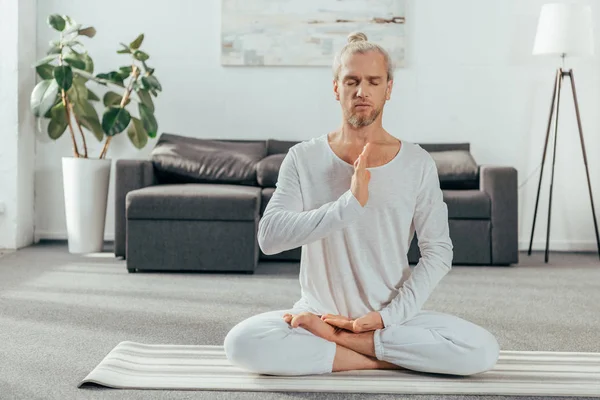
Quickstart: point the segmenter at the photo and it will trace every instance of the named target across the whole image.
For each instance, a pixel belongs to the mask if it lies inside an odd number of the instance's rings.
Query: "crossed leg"
[[[495,338],[486,330],[472,323],[451,315],[428,311],[424,311],[405,323],[363,334],[341,333],[332,341],[319,336],[324,326],[310,327],[316,334],[298,324],[294,328],[282,319],[285,314],[300,314],[302,310],[271,311],[241,321],[229,332],[224,342],[226,354],[231,363],[258,373],[277,375],[297,375],[318,374],[357,369],[386,369],[399,367],[424,372],[461,375],[471,375],[491,369],[496,363],[499,353],[499,347]]]
[[[374,331],[361,333],[358,334],[335,328],[320,319],[317,315],[308,312],[305,312],[295,315],[288,313],[284,314],[283,320],[294,328],[302,327],[313,334],[331,342],[336,343],[336,351],[332,368],[332,372],[352,370],[373,369],[401,369],[403,368],[386,361],[378,360],[375,355],[374,336]]]

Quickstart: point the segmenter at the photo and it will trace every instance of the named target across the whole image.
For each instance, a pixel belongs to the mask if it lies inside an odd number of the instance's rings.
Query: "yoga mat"
[[[600,353],[521,351],[502,351],[495,369],[469,377],[422,373],[406,370],[369,370],[336,372],[330,374],[292,377],[263,375],[248,372],[229,363],[221,346],[177,345],[154,345],[126,341],[118,344],[77,387],[84,388],[95,384],[111,388],[126,389],[210,390],[229,391],[264,391],[374,393],[409,394],[450,394],[600,397]]]

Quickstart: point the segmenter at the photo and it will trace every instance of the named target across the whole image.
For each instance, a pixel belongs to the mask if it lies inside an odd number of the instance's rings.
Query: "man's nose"
[[[364,83],[362,83],[358,85],[357,97],[358,96],[363,98],[367,96],[367,91],[365,90]]]

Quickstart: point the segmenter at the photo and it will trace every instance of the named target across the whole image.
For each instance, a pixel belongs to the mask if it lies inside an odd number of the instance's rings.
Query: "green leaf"
[[[49,79],[41,81],[37,84],[32,92],[30,103],[30,107],[34,116],[39,117],[46,114],[47,111],[54,105],[59,89],[57,82],[53,79]]]
[[[58,58],[58,55],[56,54],[51,54],[39,60],[34,66],[35,67],[42,65],[47,64],[54,60]]]
[[[142,123],[138,118],[132,117],[132,123],[129,127],[127,131],[128,136],[131,142],[137,149],[141,149],[147,144],[148,140],[148,133],[146,132]]]
[[[47,21],[50,26],[56,30],[62,32],[65,28],[66,23],[64,18],[57,14],[53,14],[49,16]]]
[[[63,125],[61,124],[56,121],[51,119],[48,126],[48,133],[49,137],[55,140],[59,139],[65,131],[68,125],[69,124]]]
[[[149,91],[143,90],[138,90],[137,93],[140,99],[141,103],[142,103],[153,112],[155,110],[152,98],[148,92]]]
[[[73,73],[71,67],[66,65],[61,66],[57,66],[53,71],[53,75],[58,85],[61,89],[68,90],[71,86],[73,82]]]
[[[44,118],[48,118],[49,120],[52,116],[51,115],[52,108],[56,106],[57,104],[62,103],[62,99],[60,95],[57,94],[57,95],[52,107],[44,114]]]
[[[146,106],[142,103],[138,104],[140,117],[144,127],[150,137],[152,138],[156,137],[158,128],[157,122],[151,109]]]
[[[48,50],[46,54],[49,55],[57,55],[61,53],[62,51],[62,50],[60,46],[53,46]]]
[[[162,87],[158,80],[154,75],[149,75],[151,76],[145,76],[141,78],[143,84],[145,89],[160,91],[162,90]]]
[[[145,61],[149,59],[149,55],[146,53],[140,50],[136,50],[133,54],[133,57],[137,60],[141,61]]]
[[[110,91],[105,93],[103,100],[103,102],[106,107],[115,106],[119,106],[122,100],[123,95],[120,95],[115,92]],[[129,104],[130,100],[128,99],[125,105]]]
[[[130,43],[129,47],[134,50],[138,50],[141,45],[144,39],[144,35],[143,33],[139,35],[138,36],[135,40]]]
[[[104,132],[109,136],[113,136],[124,131],[130,123],[131,117],[129,113],[126,109],[114,106],[112,106],[107,109],[103,115],[102,122],[102,127]]]
[[[88,89],[88,94],[87,99],[91,101],[100,101],[100,99],[95,93]]]
[[[69,26],[71,26],[75,24],[77,23],[72,19],[72,17],[65,15],[63,15],[63,17]]]
[[[40,77],[40,78],[45,79],[53,79],[53,71],[55,67],[49,64],[43,64],[36,67],[36,71]]]
[[[48,134],[51,139],[56,140],[60,138],[65,131],[68,125],[68,121],[66,113],[64,104],[62,102],[57,104],[52,108],[50,112],[51,118],[50,122],[48,126]]]
[[[131,66],[124,66],[119,68],[119,72],[121,75],[125,75],[128,76],[132,73],[133,69]]]
[[[123,43],[120,43],[120,45],[124,48],[122,49],[117,51],[118,54],[126,54],[131,53],[131,51],[127,45]]]
[[[94,27],[86,27],[88,28],[81,29],[78,31],[79,35],[82,35],[92,38],[96,35],[96,31]]]
[[[96,77],[102,79],[107,80],[122,87],[124,87],[123,78],[120,73],[115,71],[110,71],[112,72],[106,73],[97,74]]]
[[[89,131],[92,132],[98,141],[102,141],[104,137],[104,132],[100,123],[98,115],[96,110],[93,106],[89,101],[84,101],[80,103],[74,103],[74,112],[76,117],[80,124],[84,127]]]
[[[64,46],[68,46],[73,52],[78,52],[73,47],[79,45],[83,47],[83,43],[82,43],[74,38],[75,39],[72,39],[63,43]]]
[[[84,61],[75,54],[71,53],[62,58],[64,59],[63,60],[71,66],[79,69],[86,70],[86,65],[85,61]]]
[[[105,79],[102,79],[87,72],[83,70],[75,68],[72,68],[74,73],[76,77],[80,77],[84,82],[88,80],[92,80],[98,83],[106,86],[107,82]]]
[[[89,73],[93,73],[94,68],[94,64],[92,59],[89,55],[88,53],[85,53],[80,56],[85,64],[84,70]]]
[[[72,24],[74,25],[69,25],[71,26],[62,33],[65,35],[67,35],[72,33],[77,32],[81,29],[82,25],[80,24]]]
[[[73,41],[72,41],[68,43],[70,44],[66,44],[70,49],[71,50],[70,55],[71,57],[80,58],[81,54],[72,47],[71,46],[73,43]]]
[[[88,96],[88,90],[85,84],[85,78],[76,75],[73,80],[73,84],[71,88],[67,92],[67,96],[72,103],[81,103],[87,100]]]

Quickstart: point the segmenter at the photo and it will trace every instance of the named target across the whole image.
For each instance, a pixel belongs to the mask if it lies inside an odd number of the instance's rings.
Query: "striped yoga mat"
[[[294,377],[261,375],[247,372],[230,364],[226,358],[222,346],[149,345],[131,342],[120,342],[80,384],[80,388],[96,384],[111,388],[130,389],[249,391],[333,392],[360,393],[508,395],[547,396],[577,396],[600,397],[600,353],[516,351],[502,351],[494,370],[468,377],[427,374],[406,370],[372,370],[337,372],[330,374]]]

